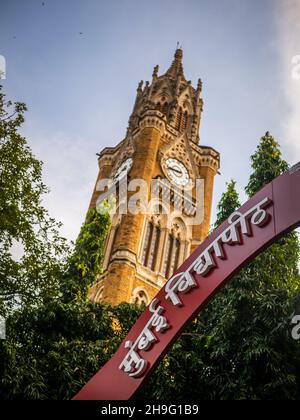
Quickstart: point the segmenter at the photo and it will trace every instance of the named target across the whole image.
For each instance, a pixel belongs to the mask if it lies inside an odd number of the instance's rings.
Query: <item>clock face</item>
[[[165,165],[167,174],[170,180],[179,186],[184,186],[188,184],[190,177],[189,179],[189,174],[186,168],[183,163],[182,163],[178,160],[174,158],[170,158],[166,160]]]
[[[122,162],[120,166],[116,172],[114,177],[113,179],[115,183],[119,182],[123,177],[127,175],[127,174],[131,168],[133,162],[133,158],[129,158]]]

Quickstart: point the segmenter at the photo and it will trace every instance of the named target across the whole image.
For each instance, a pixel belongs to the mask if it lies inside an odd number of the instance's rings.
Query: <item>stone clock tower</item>
[[[151,83],[139,83],[137,93],[126,136],[117,146],[105,148],[99,155],[99,174],[89,207],[95,207],[99,194],[97,190],[98,181],[111,177],[116,184],[126,176],[126,182],[136,179],[145,180],[150,192],[152,181],[156,179],[159,190],[158,199],[147,212],[120,214],[116,212],[112,218],[112,228],[106,242],[105,251],[104,270],[90,290],[90,299],[115,305],[122,302],[143,303],[148,304],[153,297],[175,270],[204,239],[208,233],[210,221],[214,178],[219,168],[219,153],[210,147],[199,145],[199,129],[203,104],[201,97],[202,84],[200,78],[196,89],[185,79],[182,63],[183,51],[177,48],[172,64],[165,74],[158,76],[159,66],[154,67]],[[201,203],[196,200],[195,187],[191,191],[189,197],[185,200],[188,204],[183,211],[178,211],[176,204],[183,200],[182,187],[197,180],[202,179],[203,191]],[[164,189],[167,183],[169,187],[169,207],[165,212]],[[200,221],[193,222],[195,213],[201,206],[203,215]]]

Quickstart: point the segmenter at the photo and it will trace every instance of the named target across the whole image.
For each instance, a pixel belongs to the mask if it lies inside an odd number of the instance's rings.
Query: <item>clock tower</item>
[[[105,244],[105,257],[103,265],[103,273],[99,274],[97,281],[90,289],[90,299],[115,305],[124,302],[148,304],[158,291],[172,275],[174,271],[207,236],[210,223],[214,178],[219,168],[219,153],[210,147],[199,144],[199,130],[203,104],[201,96],[202,84],[200,78],[195,89],[184,75],[182,62],[183,54],[182,49],[177,49],[172,64],[165,74],[159,76],[159,66],[154,67],[151,83],[141,81],[138,86],[133,110],[129,120],[126,136],[117,146],[104,148],[99,155],[99,172],[89,208],[96,207],[99,202],[99,181],[111,178],[113,186],[128,185],[135,180],[141,180],[148,189],[147,193],[150,198],[151,189],[156,188],[156,195],[147,208],[138,212],[118,212],[120,202],[115,203],[117,210],[112,217],[112,227]],[[127,198],[133,195],[132,188],[128,188],[131,192],[126,192]]]

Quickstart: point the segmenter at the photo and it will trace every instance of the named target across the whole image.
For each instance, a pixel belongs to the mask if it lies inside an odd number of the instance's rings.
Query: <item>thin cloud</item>
[[[300,79],[295,77],[295,57],[300,55],[300,0],[286,0],[278,2],[277,14],[278,18],[277,22],[279,31],[279,44],[282,75],[283,89],[287,107],[286,113],[282,119],[282,127],[285,144],[290,161],[293,163],[300,160]]]
[[[80,227],[83,222],[87,210],[97,173],[97,163],[96,156],[91,156],[88,150],[83,147],[85,143],[86,139],[72,137],[64,132],[50,132],[40,127],[34,123],[28,123],[24,132],[36,157],[44,162],[43,171],[43,180],[50,189],[50,193],[44,197],[44,205],[49,211],[51,216],[63,224],[61,232],[68,240],[75,240],[79,232]]]

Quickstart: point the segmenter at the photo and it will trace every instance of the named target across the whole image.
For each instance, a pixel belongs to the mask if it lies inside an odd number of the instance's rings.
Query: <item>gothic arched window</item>
[[[160,239],[160,230],[159,226],[155,226],[153,229],[153,231],[151,243],[149,252],[148,263],[148,267],[153,271],[155,271],[156,259],[158,247]]]
[[[180,131],[184,131],[187,127],[188,118],[188,114],[187,111],[185,111],[182,116],[181,123]]]
[[[170,278],[178,266],[179,262],[180,252],[181,243],[179,239],[174,237],[171,233],[168,236],[165,256],[163,268],[163,274],[165,278]]]
[[[165,278],[169,278],[170,274],[169,276],[170,271],[172,254],[173,244],[173,236],[170,234],[169,233],[167,239],[165,257],[163,267],[163,274]]]
[[[181,244],[179,239],[177,238],[173,238],[173,250],[170,265],[170,271],[169,276],[170,274],[171,276],[178,266],[180,253],[180,246]]]
[[[115,250],[115,245],[117,236],[119,231],[119,226],[121,225],[118,225],[114,230],[113,235],[113,239],[112,239],[110,251],[109,256],[109,262],[111,261],[113,253]]]
[[[153,271],[155,271],[157,253],[158,247],[160,240],[160,228],[158,225],[154,225],[153,222],[148,222],[145,236],[144,241],[142,255],[142,261],[143,265],[149,268]]]
[[[175,123],[175,127],[177,130],[182,132],[183,131],[187,128],[188,122],[188,113],[185,109],[184,113],[182,107],[179,107],[179,108],[176,115]]]
[[[144,240],[142,256],[142,262],[144,266],[147,266],[148,258],[151,244],[151,240],[153,231],[153,224],[150,222],[148,222],[145,236]]]
[[[147,306],[149,301],[148,296],[147,296],[145,291],[140,289],[136,289],[133,291],[132,298],[132,303],[133,303],[139,306],[143,305]]]
[[[182,116],[183,112],[181,107],[179,107],[178,111],[177,111],[175,123],[175,128],[179,131],[180,131],[181,125]]]
[[[180,264],[180,254],[182,242],[181,241],[182,237],[184,236],[181,224],[177,221],[173,226],[172,231],[168,234],[165,248],[163,265],[162,269],[162,273],[165,278],[168,278],[172,276],[174,272]]]
[[[94,301],[95,299],[95,302],[101,302],[103,296],[104,286],[101,286],[96,294]]]

